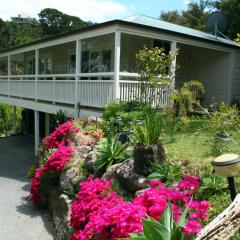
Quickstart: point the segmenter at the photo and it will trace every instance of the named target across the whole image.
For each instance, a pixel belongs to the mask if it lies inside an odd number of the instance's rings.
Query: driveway
[[[33,207],[31,203],[27,200],[29,195],[29,180],[26,176],[27,171],[34,161],[34,146],[33,139],[25,136],[14,136],[6,138],[0,138],[0,239],[5,240],[52,240],[53,238],[51,234],[51,224],[49,220],[49,217],[46,212]]]

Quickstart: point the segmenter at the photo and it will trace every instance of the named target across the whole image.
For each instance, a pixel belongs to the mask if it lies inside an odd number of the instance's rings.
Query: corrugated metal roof
[[[234,41],[221,37],[215,37],[215,35],[204,32],[190,28],[186,27],[176,24],[171,23],[154,18],[143,15],[136,15],[126,18],[124,18],[123,21],[134,23],[150,27],[158,28],[160,29],[169,31],[194,37],[196,37],[220,43],[229,44],[227,45],[239,46]]]

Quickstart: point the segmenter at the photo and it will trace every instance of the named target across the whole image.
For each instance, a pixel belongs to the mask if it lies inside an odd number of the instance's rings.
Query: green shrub
[[[13,106],[12,106],[5,104],[0,104],[0,138],[2,134],[3,134],[7,135],[12,129],[13,131],[13,120],[14,110]],[[18,107],[16,109],[16,126],[17,130],[21,129],[22,121],[22,117],[21,112],[22,114],[22,109]]]
[[[131,101],[129,102],[113,102],[108,105],[105,110],[102,117],[103,121],[101,126],[107,136],[114,136],[120,132],[128,130],[128,131],[132,129],[132,125],[133,125],[137,122],[143,120],[147,115],[156,113],[158,111],[147,104],[135,101]]]
[[[180,180],[182,176],[182,169],[180,165],[169,163],[171,162],[167,161],[160,165],[161,164],[152,164],[152,173],[147,177],[150,179],[158,179],[165,183],[167,185],[171,185],[175,182]]]
[[[203,185],[202,185],[201,189],[204,193],[204,197],[206,194],[211,195],[212,195],[217,192],[222,193],[226,188],[226,184],[221,176],[215,173],[213,173],[207,177],[202,178]]]
[[[191,80],[189,81],[184,83],[182,87],[179,89],[174,91],[171,97],[173,99],[174,103],[175,115],[178,116],[186,116],[188,112],[192,111],[192,105],[196,102],[197,98],[191,89],[192,88],[194,87],[200,94],[204,94],[205,90],[203,85],[200,81],[196,80]]]
[[[51,122],[54,127],[54,128],[68,121],[69,120],[73,119],[73,118],[72,114],[64,110],[60,110],[54,115],[52,115],[51,120]]]
[[[143,123],[135,125],[134,130],[132,137],[132,141],[135,143],[139,144],[148,145],[156,144],[158,141],[163,131],[163,126],[164,126],[163,122],[163,118],[161,114],[157,113],[159,114],[150,115],[146,116]]]
[[[131,156],[132,152],[131,151],[127,149],[127,145],[122,143],[115,139],[114,141],[112,138],[106,138],[108,139],[103,139],[100,141],[100,145],[97,149],[97,154],[98,156],[96,162],[96,166],[97,170],[104,172],[110,167],[114,164],[120,163],[122,162]]]
[[[240,113],[236,105],[230,106],[227,105],[223,103],[219,106],[219,110],[217,112],[216,110],[211,112],[206,109],[205,110],[205,111],[207,115],[205,118],[203,125],[202,130],[206,131],[211,137],[212,143],[212,153],[216,156],[217,156],[225,152],[229,152],[227,147],[230,142],[234,141],[232,138],[231,133],[234,132],[239,132],[240,126],[240,120],[239,113]]]

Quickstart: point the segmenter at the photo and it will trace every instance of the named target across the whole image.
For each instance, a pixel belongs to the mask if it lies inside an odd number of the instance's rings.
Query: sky
[[[139,14],[143,14],[149,16],[158,18],[161,11],[176,10],[182,10],[186,9],[187,3],[192,0],[0,0],[0,5],[2,6],[0,9],[0,17],[4,20],[8,20],[12,17],[21,14],[25,16],[28,16],[37,18],[40,11],[45,8],[55,8],[67,14],[77,16],[86,21],[98,22],[102,22],[114,19],[119,19],[133,15]]]

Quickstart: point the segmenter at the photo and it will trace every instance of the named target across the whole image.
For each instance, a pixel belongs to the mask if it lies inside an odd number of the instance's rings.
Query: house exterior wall
[[[235,52],[234,50],[233,56],[232,77],[232,90],[231,88],[232,96],[232,101],[235,102],[240,102],[240,50],[236,50]]]
[[[230,78],[229,80],[230,72],[230,63],[229,65],[230,57],[230,53],[223,52],[202,48],[186,46],[187,45],[179,45],[180,51],[177,61],[180,66],[179,71],[178,69],[176,80],[180,86],[183,82],[191,79],[200,80],[203,84],[205,88],[206,92],[204,98],[203,103],[207,105],[223,102],[229,103],[228,95],[228,91],[230,86]]]

